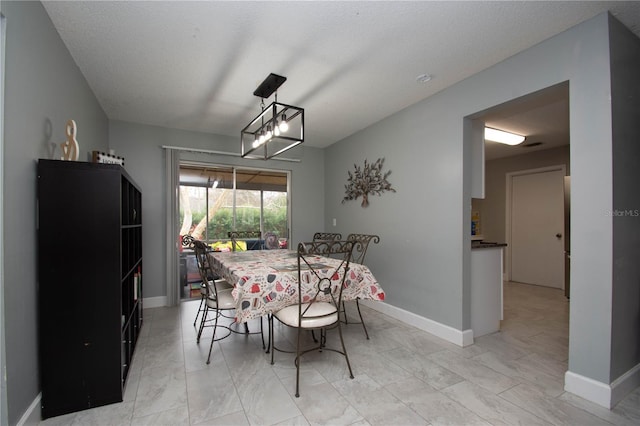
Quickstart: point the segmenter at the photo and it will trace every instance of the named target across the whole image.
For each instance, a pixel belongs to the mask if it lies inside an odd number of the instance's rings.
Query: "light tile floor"
[[[214,344],[211,365],[205,364],[211,333],[209,328],[198,346],[193,322],[199,301],[186,302],[177,308],[145,309],[145,321],[128,380],[124,402],[49,419],[40,425],[301,425],[318,424],[351,425],[640,425],[640,387],[610,411],[563,391],[563,375],[567,367],[569,304],[560,290],[513,283],[505,283],[505,317],[500,332],[478,338],[473,346],[461,348],[370,309],[363,309],[371,340],[367,341],[360,325],[350,323],[344,329],[347,348],[356,379],[349,379],[344,358],[332,352],[312,353],[302,358],[301,398],[294,398],[295,370],[291,355],[277,352],[274,366],[262,349],[259,336],[234,335]],[[276,340],[282,346],[291,344],[295,335],[281,326],[276,328]],[[250,325],[255,331],[257,322]]]

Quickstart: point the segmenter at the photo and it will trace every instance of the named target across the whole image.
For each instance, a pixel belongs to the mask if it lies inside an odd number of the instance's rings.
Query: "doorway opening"
[[[513,241],[509,241],[512,227],[508,223],[516,213],[509,209],[514,188],[513,179],[517,180],[517,190],[528,188],[527,172],[532,170],[543,171],[560,167],[559,178],[560,197],[555,200],[562,213],[564,207],[563,186],[563,177],[570,174],[569,82],[564,82],[474,114],[471,118],[479,129],[486,126],[526,136],[525,142],[514,147],[490,142],[484,142],[484,157],[481,161],[484,184],[483,198],[471,199],[471,211],[477,227],[476,231],[484,240],[509,244],[504,251],[503,290],[505,307],[500,325],[501,334],[512,336],[516,339],[529,342],[542,369],[567,369],[569,346],[569,313],[570,303],[562,288],[542,287],[511,281]],[[563,214],[559,229],[551,233],[551,242],[560,244],[556,256],[562,272],[565,260],[565,249],[560,239],[570,241],[570,235],[565,232]],[[531,199],[525,199],[524,210],[534,215],[541,215],[540,210],[546,213],[546,206],[541,206]],[[531,263],[526,252],[520,258],[521,266],[528,268]],[[529,231],[526,220],[518,217],[525,232]],[[533,268],[544,269],[545,265]],[[566,279],[562,275],[561,284]]]

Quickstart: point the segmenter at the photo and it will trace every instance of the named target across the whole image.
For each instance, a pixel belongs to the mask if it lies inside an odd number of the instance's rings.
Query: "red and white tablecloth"
[[[212,252],[208,254],[210,263],[214,272],[234,286],[232,293],[236,303],[236,319],[241,323],[279,310],[287,306],[298,303],[298,287],[297,252],[288,250],[251,250],[240,252]],[[385,299],[385,293],[367,266],[354,263],[350,263],[343,293],[343,300],[367,299],[381,301]],[[315,255],[311,262],[326,266],[327,273],[333,272],[340,261],[335,259]],[[303,286],[304,293],[312,296],[316,293],[310,285],[308,290]]]

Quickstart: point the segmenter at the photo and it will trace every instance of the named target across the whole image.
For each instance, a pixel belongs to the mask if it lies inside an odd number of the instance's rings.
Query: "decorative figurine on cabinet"
[[[62,154],[61,160],[72,161],[77,161],[79,156],[79,145],[75,137],[77,133],[77,127],[75,121],[71,119],[67,121],[66,130],[67,140],[61,144],[61,148]]]

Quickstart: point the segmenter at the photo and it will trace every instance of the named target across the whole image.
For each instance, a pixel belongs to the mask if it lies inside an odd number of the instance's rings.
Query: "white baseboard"
[[[640,364],[638,364],[610,384],[603,383],[587,377],[568,371],[565,374],[565,391],[572,393],[585,399],[608,409],[612,408],[626,396],[640,385]]]
[[[166,296],[158,296],[160,297],[155,297],[143,298],[143,308],[145,309],[150,308],[154,308],[167,306],[166,304],[166,300],[167,300]]]
[[[613,407],[630,393],[640,386],[640,364],[638,364],[617,379],[612,382],[611,386],[612,390],[611,405]]]
[[[360,303],[375,310],[413,326],[436,336],[456,345],[464,347],[473,344],[474,340],[472,329],[462,331],[402,309],[395,307],[384,302],[363,300],[360,300]]]
[[[27,426],[36,425],[40,424],[41,420],[41,413],[40,409],[41,397],[41,393],[39,393],[34,400],[29,406],[25,412],[16,424],[16,426]]]
[[[473,344],[474,340],[473,332],[471,329],[462,331],[456,329],[410,312],[379,301],[360,300],[361,304],[383,313],[417,328],[430,333],[449,342],[463,347]],[[144,308],[153,308],[166,306],[166,296],[143,298],[143,304]]]

